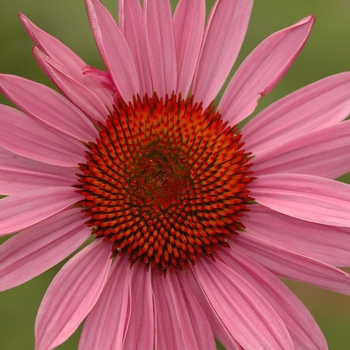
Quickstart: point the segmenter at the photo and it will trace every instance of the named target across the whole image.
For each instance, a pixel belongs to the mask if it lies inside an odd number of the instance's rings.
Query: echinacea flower
[[[241,47],[252,7],[252,0],[216,0],[205,27],[205,0],[180,0],[172,17],[169,0],[119,0],[119,25],[98,0],[85,0],[87,11],[93,33],[107,71],[101,71],[87,65],[69,49],[21,15],[22,22],[35,44],[33,52],[39,64],[64,96],[43,85],[13,75],[0,75],[0,91],[22,111],[0,105],[0,193],[8,196],[0,201],[0,235],[16,234],[0,246],[0,289],[5,290],[26,282],[69,256],[92,235],[95,239],[66,263],[49,286],[38,312],[35,329],[37,350],[53,349],[66,340],[86,317],[78,349],[215,349],[214,336],[228,349],[328,349],[323,335],[307,309],[278,278],[282,277],[308,283],[350,295],[350,275],[337,268],[350,265],[350,187],[333,179],[349,171],[350,121],[343,121],[350,113],[350,71],[328,77],[291,94],[268,107],[240,129],[236,126],[253,112],[259,99],[275,86],[293,62],[305,43],[314,21],[312,15],[268,37],[245,60],[232,78],[217,107],[212,103],[226,79]]]

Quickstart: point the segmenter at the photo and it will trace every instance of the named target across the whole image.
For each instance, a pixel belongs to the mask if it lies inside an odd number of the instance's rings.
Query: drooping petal
[[[178,72],[177,83],[177,92],[182,94],[183,97],[187,96],[189,90],[192,82],[199,55],[204,30],[205,16],[205,1],[201,0],[181,0],[177,5],[174,16],[174,30],[177,61]]]
[[[167,274],[167,280],[172,298],[174,307],[178,322],[182,331],[182,335],[186,349],[198,349],[203,350],[208,349],[216,349],[214,338],[210,325],[205,315],[198,302],[186,283],[186,279],[181,273],[175,272]]]
[[[111,244],[102,240],[98,240],[90,244],[68,261],[55,277],[46,292],[39,309],[36,321],[35,329],[36,335],[36,350],[44,350],[53,349],[66,340],[77,328],[96,303],[105,285],[112,260],[110,259]]]
[[[153,275],[153,285],[157,319],[157,340],[156,349],[206,349],[216,349],[213,335],[207,319],[194,296],[183,278],[174,272],[167,275],[166,279],[158,275]]]
[[[265,242],[280,246],[285,249],[291,250],[300,254],[308,256],[314,259],[322,261],[333,266],[350,266],[350,252],[348,248],[350,245],[350,229],[341,227],[332,227],[304,221],[279,213],[261,205],[258,204],[249,206],[250,211],[244,214],[243,222],[248,233],[265,241]]]
[[[215,313],[211,305],[208,301],[197,281],[192,271],[193,270],[186,270],[186,277],[182,281],[188,285],[200,307],[205,314],[205,316],[208,320],[215,337],[217,339],[228,349],[237,350],[244,350],[241,346],[232,335],[223,322]]]
[[[154,275],[152,281],[154,297],[156,320],[156,339],[155,350],[167,349],[171,350],[182,349],[186,349],[186,345],[182,336],[182,330],[176,317],[172,298],[168,283],[165,279],[158,275]]]
[[[26,17],[22,14],[19,14],[20,19],[24,27],[37,47],[48,56],[60,65],[65,67],[74,77],[77,80],[83,85],[87,87],[95,93],[103,102],[106,105],[110,108],[112,107],[111,90],[105,87],[87,76],[82,75],[83,69],[87,66],[85,62],[70,49],[58,40],[36,26]]]
[[[96,42],[103,60],[121,96],[127,101],[132,101],[133,96],[140,92],[139,89],[139,82],[134,60],[125,38],[111,15],[103,5],[97,0],[86,0],[85,2],[90,23]]]
[[[131,52],[134,58],[135,63],[139,79],[140,87],[140,95],[143,96],[146,92],[150,97],[153,91],[152,84],[144,36],[143,22],[142,9],[138,0],[118,0],[119,26],[125,37]]]
[[[26,192],[4,198],[0,200],[0,236],[6,235],[26,228],[50,217],[71,205],[75,203],[79,198],[72,187],[49,187]]]
[[[61,261],[77,249],[87,240],[90,235],[89,231],[84,223],[86,219],[80,211],[76,209],[64,211],[38,223],[22,231],[9,239],[0,246],[0,291],[9,289],[21,284],[31,279],[52,267]]]
[[[311,175],[295,174],[273,174],[260,176],[249,186],[253,197],[259,203],[276,211],[299,219],[316,223],[333,226],[346,227],[350,227],[350,186],[344,183]]]
[[[330,178],[336,178],[348,172],[350,161],[349,143],[350,135],[350,121],[345,121],[341,123],[297,137],[283,144],[279,144],[254,157],[254,174],[257,176],[276,173],[298,173],[314,175]]]
[[[89,141],[97,136],[97,130],[81,111],[80,111],[57,92],[43,85],[17,76],[9,75],[0,75],[0,91],[23,111],[60,131],[65,133],[70,136],[79,140]]]
[[[337,124],[348,116],[350,112],[350,96],[348,92],[350,88],[350,71],[325,78],[296,91],[271,105],[255,117],[243,127],[242,132],[244,136],[245,146],[254,154],[258,154],[273,146],[283,143],[309,132],[314,131]]]
[[[34,47],[33,50],[33,54],[41,67],[50,78],[69,100],[89,117],[92,122],[100,121],[103,122],[108,114],[108,105],[105,105],[101,99],[91,90],[77,80],[62,66],[61,66],[43,53],[38,48]]]
[[[144,266],[139,266],[135,264],[131,270],[132,277],[131,278],[131,284],[130,317],[129,325],[126,333],[123,347],[124,349],[145,350],[154,350],[154,345],[155,331],[153,326],[155,322],[154,317],[153,290],[152,292],[151,276],[152,274],[150,271],[145,273],[145,269]]]
[[[195,75],[193,85],[193,93],[195,102],[203,102],[204,108],[209,105],[216,96],[224,83],[233,65],[240,50],[247,28],[253,3],[253,0],[217,0],[212,9],[207,25],[198,65]]]
[[[39,162],[23,157],[11,152],[4,148],[0,147],[0,170],[1,174],[0,179],[0,193],[4,195],[11,195],[45,187],[62,187],[60,186],[68,187],[76,182],[76,168],[60,167]]]
[[[214,262],[203,260],[192,269],[203,291],[216,314],[222,321],[242,346],[247,349],[264,349],[269,350],[276,349],[294,349],[290,336],[283,322],[266,300],[246,281],[232,269],[218,260]]]
[[[154,273],[152,280],[156,310],[157,322],[157,336],[156,349],[164,349],[175,350],[179,349],[196,350],[216,349],[213,335],[208,321],[203,311],[187,285],[184,278],[179,274],[175,272],[167,273],[166,278]]]
[[[260,293],[279,315],[288,329],[296,349],[302,350],[306,349],[311,350],[328,350],[326,341],[320,329],[310,313],[298,298],[274,275],[257,263],[238,251],[233,249],[224,249],[218,258],[223,261],[232,268]]]
[[[20,155],[31,159],[49,164],[68,167],[74,167],[84,159],[83,145],[77,140],[61,133],[57,132],[49,126],[47,126],[42,123],[15,109],[4,105],[0,105],[0,145],[8,150]]]
[[[307,283],[340,293],[350,295],[350,275],[343,271],[332,266],[304,255],[299,254],[290,250],[266,242],[248,234],[241,234],[233,239],[235,248],[265,267],[277,276],[302,282]]]
[[[177,85],[177,67],[175,43],[172,16],[170,4],[169,0],[143,0],[144,10],[144,26],[147,52],[149,60],[149,64],[154,90],[159,96],[164,98],[167,93],[170,96],[173,91],[176,91]]]
[[[79,346],[79,350],[90,350],[103,349],[114,350],[123,349],[124,338],[127,331],[130,317],[131,280],[131,272],[130,263],[126,256],[116,258],[111,268],[108,280],[99,300],[88,316],[85,322],[80,339]],[[139,272],[146,273],[146,270]]]
[[[309,16],[289,27],[273,34],[262,42],[245,60],[239,68],[225,91],[218,107],[224,121],[229,121],[229,125],[234,125],[238,123],[253,112],[260,98],[268,93],[281,79],[297,57],[304,45],[309,35],[312,26],[315,20],[313,16]]]

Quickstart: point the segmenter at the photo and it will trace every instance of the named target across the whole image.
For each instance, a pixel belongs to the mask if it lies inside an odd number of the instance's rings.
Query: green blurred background
[[[350,70],[350,0],[256,0],[254,6],[248,33],[235,69],[242,60],[256,45],[273,32],[288,26],[310,14],[316,16],[317,20],[308,42],[301,54],[285,77],[272,92],[261,100],[258,111],[273,101],[307,84],[332,74]],[[103,67],[92,37],[85,12],[83,0],[29,0],[18,0],[6,1],[2,0],[0,15],[0,72],[18,75],[53,86],[37,65],[31,54],[31,41],[22,28],[17,16],[18,12],[22,12],[40,27],[58,38],[71,48],[92,66]],[[34,348],[34,328],[35,316],[41,300],[50,282],[62,265],[61,264],[21,286],[0,294],[0,350],[29,350]],[[331,350],[350,350],[350,297],[345,296],[298,283],[286,282],[311,311],[326,336]],[[80,329],[66,343],[57,348],[62,350],[77,349]],[[117,14],[117,0],[104,0],[103,2],[113,14]],[[214,0],[207,0],[208,8],[212,6]],[[349,182],[350,177],[344,177],[340,180]],[[1,95],[0,103],[8,103]]]

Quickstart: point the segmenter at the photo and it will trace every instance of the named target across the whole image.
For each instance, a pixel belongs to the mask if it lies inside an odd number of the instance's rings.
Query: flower
[[[142,9],[138,0],[119,1],[119,27],[98,0],[85,0],[92,31],[108,72],[90,67],[60,42],[41,30],[21,14],[21,20],[36,46],[33,50],[35,58],[64,96],[42,85],[16,76],[0,75],[0,91],[23,111],[0,105],[0,165],[1,171],[0,192],[8,196],[0,201],[0,235],[19,232],[0,246],[0,289],[5,290],[28,281],[70,255],[92,235],[96,238],[67,262],[51,283],[40,306],[36,322],[36,350],[52,349],[66,340],[87,316],[79,343],[79,349],[215,349],[214,336],[229,349],[327,349],[326,341],[309,312],[278,277],[294,279],[346,294],[350,293],[350,275],[334,266],[349,266],[350,187],[333,179],[349,171],[349,121],[343,121],[350,112],[350,72],[345,72],[319,81],[289,95],[268,107],[239,130],[236,126],[254,111],[258,100],[275,86],[293,62],[305,43],[314,21],[312,15],[270,36],[249,55],[233,77],[216,108],[212,103],[222,86],[237,56],[246,31],[252,6],[252,0],[217,0],[205,26],[205,0],[180,0],[173,18],[168,0],[143,0]]]

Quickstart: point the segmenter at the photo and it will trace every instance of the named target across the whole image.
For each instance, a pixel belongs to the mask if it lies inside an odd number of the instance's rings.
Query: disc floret
[[[151,98],[147,96],[134,98],[133,102],[127,103],[120,99],[118,105],[108,117],[105,124],[98,123],[99,137],[95,142],[87,143],[86,163],[80,165],[78,192],[84,197],[79,203],[88,218],[87,224],[95,235],[113,243],[112,256],[128,254],[131,264],[137,261],[153,267],[158,267],[161,271],[173,268],[181,269],[191,263],[203,255],[214,258],[219,246],[228,246],[228,238],[243,228],[240,220],[251,198],[246,187],[252,180],[249,161],[251,155],[242,149],[243,144],[237,128],[227,126],[213,106],[203,109],[201,104],[193,103],[193,98],[184,99],[175,95],[160,100],[155,93]]]

